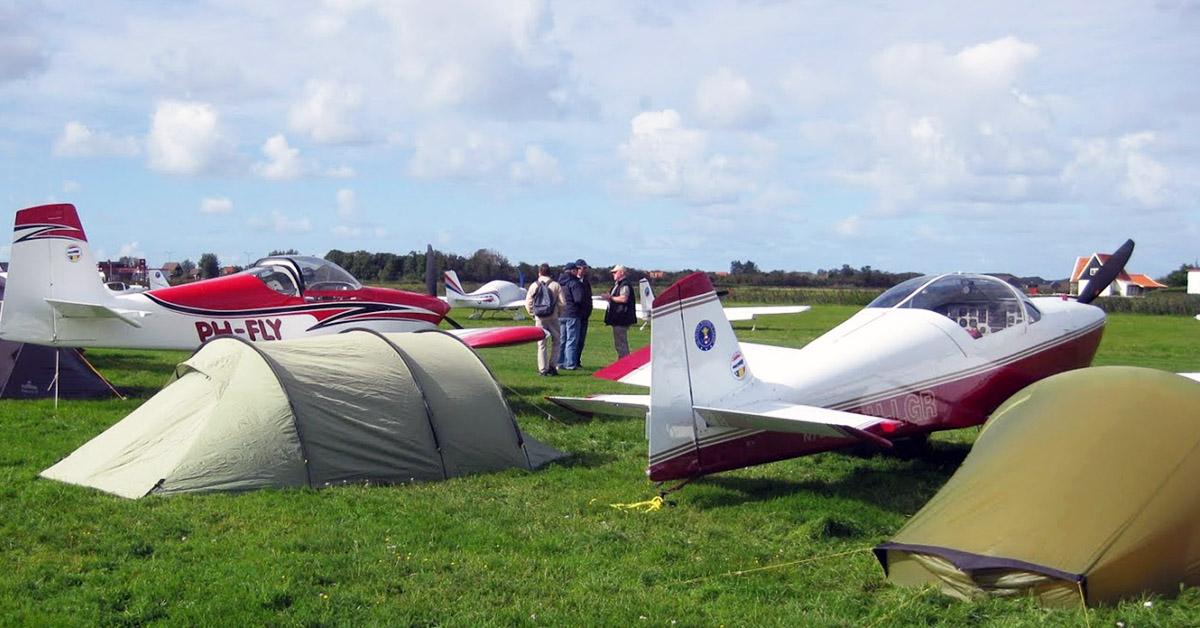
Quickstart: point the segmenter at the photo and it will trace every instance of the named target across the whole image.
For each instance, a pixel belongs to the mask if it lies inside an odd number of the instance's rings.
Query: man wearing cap
[[[601,297],[609,303],[604,318],[604,323],[612,327],[614,347],[619,359],[627,356],[630,352],[628,344],[628,328],[636,322],[635,301],[631,286],[626,278],[626,268],[622,265],[618,264],[611,269],[614,285],[610,292]]]
[[[587,336],[590,318],[593,308],[593,293],[588,274],[589,267],[585,260],[581,258],[576,260],[575,264],[579,270],[578,277],[581,283],[584,301],[580,311],[580,327],[576,365],[579,365],[584,348]]]
[[[568,370],[575,370],[579,368],[579,334],[581,310],[583,298],[583,288],[578,276],[580,272],[574,262],[569,262],[564,266],[564,270],[558,279],[561,289],[563,304],[559,319],[561,327],[562,341],[561,346],[557,359],[557,369]],[[590,297],[587,303],[590,307]]]

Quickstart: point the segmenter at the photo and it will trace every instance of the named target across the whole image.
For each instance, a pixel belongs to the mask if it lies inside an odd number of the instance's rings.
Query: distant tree
[[[737,261],[731,262],[730,271],[730,275],[747,275],[760,274],[761,272],[755,262],[747,260],[746,262]]]
[[[299,255],[300,253],[295,249],[287,249],[286,251],[280,250],[272,250],[267,256],[292,255]]]
[[[1188,272],[1191,267],[1185,263],[1180,266],[1177,270],[1171,272],[1167,275],[1158,281],[1170,287],[1186,287]]]
[[[133,268],[137,268],[139,264],[139,258],[131,256],[123,256],[119,258],[119,264],[124,267]]]
[[[217,277],[220,273],[220,265],[217,256],[211,253],[205,253],[200,256],[199,265],[202,278],[210,278]]]
[[[182,275],[185,279],[190,279],[192,270],[196,268],[196,264],[190,259],[185,259],[180,263],[179,270]]]

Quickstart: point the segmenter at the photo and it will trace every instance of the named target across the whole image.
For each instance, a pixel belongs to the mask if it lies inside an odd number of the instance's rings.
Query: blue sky
[[[225,264],[243,264],[276,248],[322,255],[330,249],[407,252],[426,245],[465,255],[489,247],[516,261],[561,263],[582,256],[596,265],[622,263],[640,268],[727,270],[731,260],[752,260],[762,269],[813,270],[850,264],[896,271],[977,271],[1066,277],[1075,256],[1114,249],[1128,236],[1139,242],[1129,269],[1158,277],[1200,256],[1200,3],[1195,0],[942,2],[605,1],[203,0],[184,2],[0,1],[0,192],[9,211],[46,202],[76,203],[93,246],[102,257],[143,256],[153,264],[214,252]]]

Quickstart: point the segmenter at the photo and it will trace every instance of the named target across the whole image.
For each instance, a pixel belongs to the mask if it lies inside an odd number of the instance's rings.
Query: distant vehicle
[[[675,283],[654,301],[651,345],[597,372],[596,376],[650,387],[650,395],[604,395],[550,398],[555,402],[582,413],[626,414],[646,417],[649,442],[649,478],[656,481],[683,479],[865,443],[888,448],[898,439],[980,424],[1005,400],[1028,384],[1057,373],[1088,366],[1097,350],[1106,320],[1104,310],[1088,304],[1114,279],[1131,255],[1134,242],[1128,241],[1101,267],[1078,299],[1030,298],[1002,280],[985,275],[956,273],[914,278],[892,287],[855,315],[801,349],[739,343],[707,276],[697,272]]]
[[[53,346],[191,350],[215,336],[235,335],[253,343],[333,333],[357,327],[382,332],[434,331],[450,307],[434,297],[404,291],[363,286],[340,266],[321,258],[301,256],[264,257],[242,272],[192,283],[124,294],[113,294],[96,275],[96,264],[74,205],[57,203],[17,211],[3,314],[0,318],[0,338]],[[475,349],[533,342],[545,336],[536,326],[449,330]]]
[[[513,320],[523,320],[527,317],[520,311],[525,305],[526,291],[512,282],[501,280],[492,280],[470,293],[465,292],[455,270],[447,270],[444,274],[446,293],[444,300],[453,308],[471,308],[475,310],[467,318],[480,319],[485,311],[514,311]]]

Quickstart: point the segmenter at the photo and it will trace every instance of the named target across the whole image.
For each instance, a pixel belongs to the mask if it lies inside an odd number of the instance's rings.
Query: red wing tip
[[[545,332],[539,327],[502,327],[487,330],[465,336],[463,340],[467,345],[473,348],[494,348],[536,342],[545,338]]]
[[[651,358],[651,349],[648,345],[616,361],[611,364],[596,371],[592,377],[614,381],[619,381],[627,375],[650,362]]]

